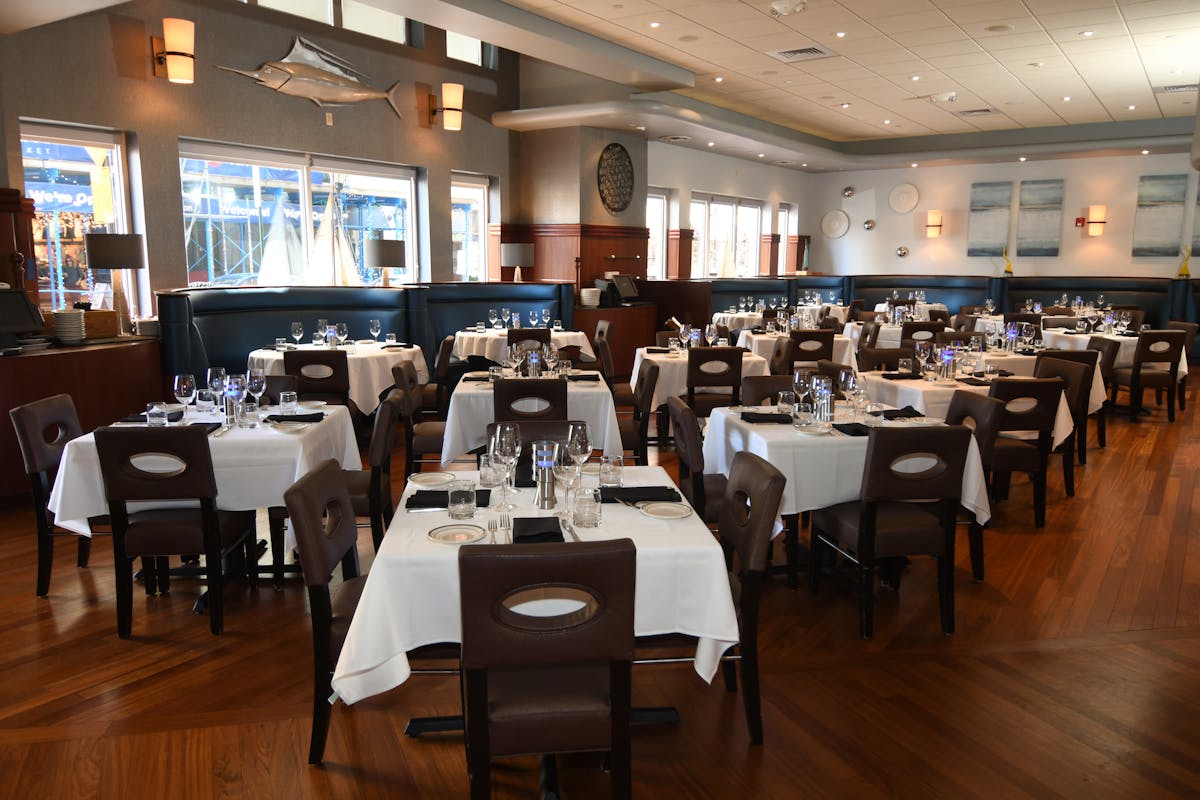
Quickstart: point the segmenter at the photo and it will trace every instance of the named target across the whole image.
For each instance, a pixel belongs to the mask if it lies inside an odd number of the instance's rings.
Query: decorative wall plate
[[[919,202],[919,193],[917,187],[909,183],[901,183],[894,187],[889,194],[889,206],[894,213],[907,213],[912,211]]]
[[[845,235],[849,229],[850,223],[849,217],[844,211],[835,209],[827,212],[823,215],[820,221],[820,227],[824,236],[828,238],[839,238]]]
[[[608,211],[615,214],[626,210],[630,205],[634,190],[634,167],[630,154],[621,144],[613,142],[607,145],[602,152],[598,161],[597,174],[598,191],[603,204]]]

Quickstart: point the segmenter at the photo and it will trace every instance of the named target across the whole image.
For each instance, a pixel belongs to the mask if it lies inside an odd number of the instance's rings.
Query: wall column
[[[685,228],[668,230],[667,255],[665,269],[667,279],[688,279],[692,277],[692,245],[695,231]]]
[[[763,234],[760,238],[760,254],[758,275],[763,276],[769,276],[778,274],[778,260],[780,241],[780,234],[774,233],[772,234]]]

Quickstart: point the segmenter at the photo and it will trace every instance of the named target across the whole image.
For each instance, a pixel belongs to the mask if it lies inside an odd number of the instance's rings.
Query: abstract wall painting
[[[1132,257],[1176,257],[1181,249],[1187,174],[1174,175],[1152,175],[1139,177],[1138,194],[1134,225]]]
[[[1064,183],[1062,179],[1047,180],[1028,180],[1020,182],[1017,243],[1016,252],[1018,256],[1030,257],[1034,256],[1055,257],[1059,255],[1061,232]]]
[[[997,257],[1001,256],[1007,245],[1011,214],[1012,182],[979,182],[971,185],[967,256],[978,256]]]

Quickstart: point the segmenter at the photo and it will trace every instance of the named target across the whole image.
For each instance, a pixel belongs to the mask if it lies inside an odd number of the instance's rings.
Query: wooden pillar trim
[[[692,275],[692,248],[695,232],[691,229],[672,229],[668,231],[666,274],[667,279],[690,279]]]
[[[762,235],[760,239],[760,254],[758,275],[763,276],[770,276],[778,274],[778,259],[780,238],[779,234],[771,233]]]

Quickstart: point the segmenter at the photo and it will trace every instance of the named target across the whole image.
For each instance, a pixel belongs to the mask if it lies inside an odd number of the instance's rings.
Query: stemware
[[[857,377],[853,369],[847,368],[839,371],[838,382],[838,389],[847,400],[850,398],[857,384]]]
[[[368,329],[374,340],[378,342],[378,337],[382,330],[381,321],[378,319],[370,319],[368,325]]]
[[[349,335],[348,327],[347,323],[342,322],[336,324],[335,333],[339,346],[343,346]]]
[[[559,354],[557,349],[552,345],[548,345],[543,348],[543,360],[548,372],[552,374],[556,372],[557,367],[559,360]]]
[[[254,397],[255,403],[261,405],[261,398],[266,389],[265,377],[265,373],[263,369],[253,368],[247,371],[245,378],[246,391]]]
[[[541,317],[543,326],[548,326],[550,322],[551,318],[551,312],[548,307],[544,307],[541,312]]]
[[[504,327],[508,328],[511,315],[511,310],[506,307],[502,307],[500,311],[500,316],[504,324]]]
[[[558,447],[556,454],[556,459],[553,470],[556,482],[564,488],[564,499],[558,515],[571,520],[573,506],[574,494],[581,482],[582,475],[580,468],[564,447]]]
[[[291,335],[297,345],[299,345],[304,336],[304,328],[302,322],[291,322]]]
[[[994,299],[988,296],[985,301],[985,307],[989,315],[991,315],[994,313],[996,306]]]
[[[173,391],[176,398],[183,406],[183,418],[182,422],[186,423],[188,408],[195,398],[197,390],[196,383],[193,375],[189,374],[181,374],[174,376],[173,387]]]
[[[521,365],[525,357],[525,350],[518,344],[514,344],[509,347],[508,358],[509,364],[515,375],[518,374]]]
[[[709,346],[713,346],[718,338],[718,327],[714,324],[710,323],[705,326],[704,334],[705,340],[708,342]]]
[[[326,339],[329,325],[328,320],[323,318],[319,318],[314,332],[314,343],[316,340],[316,336],[319,335],[323,341]]]
[[[529,323],[530,327],[537,327],[539,319],[539,312],[535,309],[531,309],[528,314]]]
[[[224,387],[225,407],[225,427],[233,427],[237,420],[239,408],[245,397],[247,389],[245,376],[240,373],[226,376]]]
[[[497,323],[499,318],[499,314],[496,308],[489,308],[487,318],[491,327],[497,327]]]
[[[582,422],[569,422],[566,451],[580,469],[590,456],[592,451],[591,441],[587,424]]]
[[[505,422],[497,425],[490,446],[490,453],[494,461],[498,459],[504,468],[505,475],[501,483],[501,495],[500,502],[493,508],[497,511],[512,511],[515,507],[508,499],[508,489],[509,477],[513,474],[520,452],[520,436],[518,424]]]
[[[213,393],[214,397],[223,396],[226,379],[226,370],[222,367],[210,367],[207,372],[206,379],[208,387]]]

